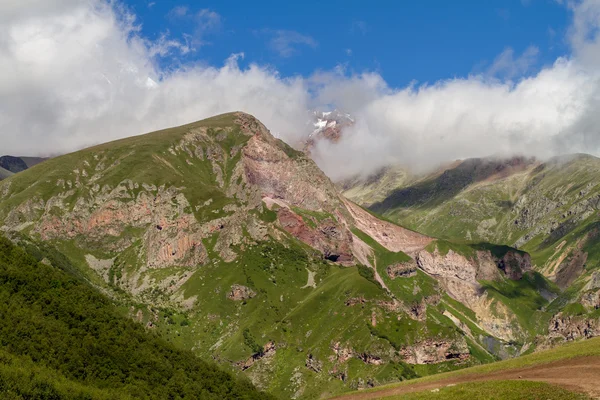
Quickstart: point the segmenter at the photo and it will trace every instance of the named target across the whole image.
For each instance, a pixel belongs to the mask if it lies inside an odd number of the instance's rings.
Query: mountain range
[[[255,117],[237,111],[178,127],[123,139],[43,161],[39,166],[25,158],[5,158],[3,166],[8,172],[0,184],[0,230],[20,247],[52,249],[69,267],[63,270],[115,306],[121,317],[145,327],[144,332],[181,351],[215,363],[233,377],[250,379],[256,388],[280,398],[316,398],[524,355],[572,340],[599,335],[600,275],[596,270],[600,159],[582,154],[543,162],[519,156],[508,160],[478,159],[459,161],[428,174],[412,174],[409,169],[391,166],[372,176],[334,184],[310,158],[310,141],[301,152],[274,137]],[[335,141],[341,127],[353,122],[348,115],[318,115],[313,137]],[[62,264],[43,255],[36,258],[45,268],[59,268]],[[47,360],[39,360],[44,369],[58,368]]]

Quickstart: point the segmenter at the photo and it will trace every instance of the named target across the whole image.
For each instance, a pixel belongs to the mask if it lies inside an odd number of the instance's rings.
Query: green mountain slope
[[[501,243],[521,248],[530,254],[535,269],[557,284],[562,293],[547,310],[555,313],[565,312],[553,318],[549,327],[550,335],[556,338],[573,336],[573,332],[590,323],[595,327],[575,337],[600,335],[595,310],[600,306],[599,275],[600,260],[596,249],[600,200],[600,159],[586,155],[574,155],[556,158],[544,163],[520,158],[508,160],[470,160],[451,166],[443,172],[419,178],[418,182],[390,189],[386,198],[370,205],[372,209],[397,222],[423,233],[452,240]]]
[[[429,399],[438,398],[467,399],[471,398],[502,399],[506,398],[517,399],[587,399],[596,397],[600,390],[600,383],[595,378],[600,368],[600,337],[588,340],[572,343],[549,350],[542,351],[514,359],[431,376],[369,390],[357,394],[350,393],[335,398],[340,400],[367,399]],[[562,389],[559,385],[569,390]]]
[[[541,294],[555,289],[530,269],[529,256],[512,248],[461,244],[437,240],[382,220],[343,198],[330,180],[306,156],[274,138],[258,120],[244,113],[230,113],[183,126],[112,142],[45,161],[0,183],[0,227],[7,232],[18,232],[59,248],[85,281],[110,295],[123,313],[180,348],[190,350],[203,359],[212,359],[231,372],[249,377],[256,386],[283,398],[310,398],[488,362],[529,351],[549,323],[548,300]]]
[[[266,394],[257,392],[249,382],[241,382],[210,364],[203,362],[189,352],[178,350],[145,330],[142,326],[122,317],[110,301],[86,284],[66,272],[73,269],[68,260],[55,251],[24,242],[27,252],[0,236],[0,384],[0,397],[15,399],[39,398],[94,399],[126,399],[133,398],[164,399],[169,398],[258,399],[269,398]]]

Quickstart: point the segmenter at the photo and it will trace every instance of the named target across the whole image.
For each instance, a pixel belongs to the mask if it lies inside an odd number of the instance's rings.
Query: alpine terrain
[[[425,235],[381,219],[346,198],[306,155],[273,137],[262,123],[246,113],[231,113],[175,128],[123,139],[47,160],[0,182],[0,222],[5,235],[17,243],[53,249],[73,267],[67,271],[112,300],[121,314],[183,351],[191,351],[201,359],[211,360],[231,373],[249,378],[257,388],[280,398],[314,398],[509,358],[574,338],[593,335],[594,326],[581,327],[594,306],[595,280],[577,280],[576,293],[548,273],[551,264],[540,264],[539,246],[508,247],[494,237],[482,235],[470,242],[415,223],[418,213],[401,220]],[[549,173],[527,164],[506,177],[490,174],[472,185],[504,181],[515,182],[530,170],[550,180]],[[589,303],[571,303],[573,295],[590,292]],[[568,192],[583,199],[590,193],[585,185]],[[565,239],[563,247],[577,249],[576,239]],[[59,267],[50,259],[38,257],[46,267]],[[583,243],[580,256],[594,259]],[[388,203],[384,200],[372,208],[380,212]],[[563,262],[577,264],[572,256],[559,261]],[[525,216],[520,226],[533,223]],[[422,208],[431,204],[418,198]]]

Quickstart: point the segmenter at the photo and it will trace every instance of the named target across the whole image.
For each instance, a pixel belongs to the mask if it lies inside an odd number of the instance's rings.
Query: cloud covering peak
[[[193,51],[186,45],[163,35],[154,42],[142,37],[134,16],[116,2],[64,0],[49,2],[38,0],[7,0],[0,5],[0,135],[3,154],[50,154],[75,150],[93,144],[185,123],[229,111],[242,110],[257,116],[279,137],[294,145],[309,133],[309,110],[332,105],[352,114],[357,123],[344,131],[341,141],[336,144],[321,142],[313,152],[318,164],[334,179],[368,173],[393,162],[423,168],[460,158],[494,155],[526,154],[541,157],[572,152],[600,153],[600,118],[597,112],[600,100],[600,42],[597,28],[600,23],[600,2],[589,0],[572,4],[573,21],[567,37],[573,53],[525,77],[518,77],[529,69],[538,50],[532,48],[518,58],[508,49],[497,58],[493,72],[416,86],[392,88],[375,72],[347,76],[342,69],[316,73],[309,77],[283,77],[271,67],[254,64],[240,69],[238,61],[244,54],[234,54],[220,66],[187,65],[174,70],[162,69],[157,59],[170,53]],[[495,77],[496,71],[503,71],[502,78]]]

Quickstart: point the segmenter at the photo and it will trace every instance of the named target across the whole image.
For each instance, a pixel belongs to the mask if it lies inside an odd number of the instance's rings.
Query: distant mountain
[[[388,218],[422,233],[451,240],[464,240],[476,243],[483,241],[515,246],[531,254],[534,269],[553,281],[563,292],[546,308],[556,313],[549,328],[549,337],[568,336],[576,337],[600,335],[600,320],[595,313],[600,306],[600,159],[583,153],[555,158],[545,162],[520,157],[505,160],[489,159],[473,159],[461,161],[426,176],[403,175],[392,167],[378,175],[367,179],[344,182],[345,194]],[[387,178],[391,175],[404,177],[400,179]]]
[[[34,157],[17,157],[5,155],[0,157],[0,180],[7,178],[13,174],[21,172],[25,170],[46,160],[46,158]]]
[[[309,155],[311,151],[319,141],[325,140],[334,143],[338,142],[341,138],[342,130],[347,127],[354,125],[355,122],[351,115],[337,110],[331,111],[313,111],[313,120],[311,123],[314,129],[303,145],[303,150]]]
[[[1,167],[0,168],[0,180],[5,179],[15,174],[5,169]]]
[[[30,168],[48,159],[47,157],[33,157],[25,156],[21,156],[17,158],[20,158],[27,166],[27,168]]]

